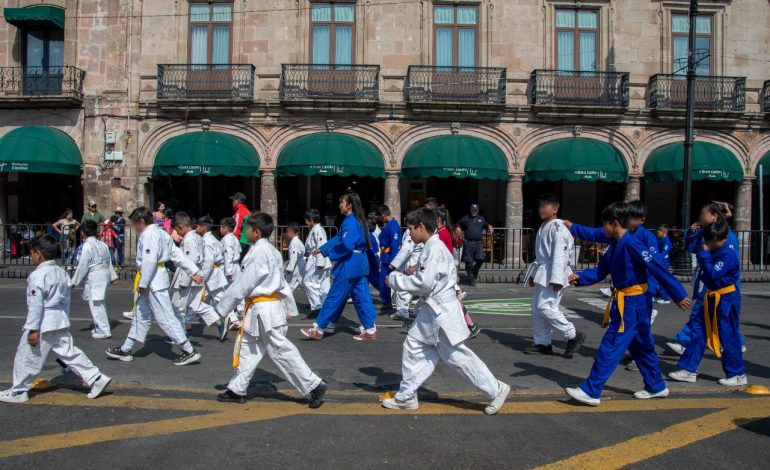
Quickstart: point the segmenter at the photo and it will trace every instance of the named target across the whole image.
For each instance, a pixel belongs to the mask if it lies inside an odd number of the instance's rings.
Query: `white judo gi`
[[[224,260],[223,269],[228,285],[231,285],[240,272],[240,262],[242,247],[238,238],[232,233],[227,233],[220,241],[223,251]],[[236,311],[242,314],[244,307],[243,301],[238,304]],[[234,310],[231,319],[238,320]]]
[[[305,253],[306,249],[305,246],[301,241],[297,235],[291,239],[288,248],[288,258],[285,264],[284,269],[286,280],[292,292],[301,285],[302,280],[305,273]]]
[[[191,279],[191,275],[184,270],[176,269],[171,285],[173,294],[172,303],[186,323],[191,323],[195,315],[199,316],[208,327],[213,324],[221,318],[212,306],[204,302],[203,297],[204,284],[197,284]],[[191,229],[183,238],[180,244],[180,250],[191,262],[195,264],[204,277],[204,283],[207,275],[212,273],[213,267],[213,260],[206,260],[203,238]]]
[[[414,397],[422,383],[430,377],[439,361],[444,361],[486,394],[490,400],[494,399],[502,385],[492,374],[484,362],[464,344],[469,333],[455,289],[457,274],[453,256],[437,235],[433,235],[424,246],[417,264],[417,272],[410,277],[400,272],[392,272],[388,278],[390,287],[397,291],[404,291],[419,298],[416,310],[418,315],[409,330],[403,347],[402,362],[402,380],[396,396],[397,400],[405,401]]]
[[[143,231],[138,240],[136,262],[140,272],[138,287],[146,289],[144,294],[138,297],[136,314],[133,319],[128,338],[133,341],[144,343],[150,328],[153,317],[161,328],[178,346],[187,342],[187,337],[183,326],[184,320],[173,306],[169,293],[169,275],[164,263],[171,261],[175,263],[178,272],[184,271],[186,275],[190,277],[200,273],[200,269],[193,262],[189,260],[175,244],[171,236],[158,225],[151,224]]]
[[[202,238],[204,250],[204,261],[201,270],[203,274],[205,282],[205,290],[206,296],[212,307],[216,307],[222,296],[228,284],[224,269],[225,260],[222,246],[218,239],[210,232],[206,232]]]
[[[85,283],[82,298],[89,303],[90,311],[94,321],[94,328],[92,333],[111,335],[111,329],[106,307],[106,296],[109,285],[117,278],[107,245],[95,237],[88,237],[83,244],[79,258],[77,268],[72,278],[72,286],[78,286],[85,278]]]
[[[241,299],[247,299],[248,307],[243,320],[243,331],[240,346],[236,343],[235,350],[239,355],[239,365],[228,385],[228,389],[234,393],[243,396],[247,394],[248,385],[263,357],[267,354],[273,361],[289,382],[303,395],[307,395],[321,383],[321,378],[312,372],[301,356],[295,345],[286,338],[287,326],[287,316],[297,316],[297,308],[292,294],[283,276],[283,261],[280,253],[267,239],[261,239],[252,246],[242,262],[240,275],[226,291],[217,308],[221,315],[230,312]]]
[[[52,261],[43,262],[28,276],[26,296],[28,313],[14,361],[12,390],[16,393],[26,392],[31,389],[34,379],[41,371],[49,353],[53,352],[60,359],[86,383],[90,386],[99,378],[101,372],[79,348],[75,347],[70,331],[69,311],[71,300],[71,281],[66,272]],[[39,331],[39,345],[33,348],[28,343],[28,335],[30,331]]]
[[[575,338],[576,330],[573,324],[568,321],[560,309],[560,304],[564,291],[569,285],[569,277],[572,273],[569,263],[574,244],[573,236],[560,219],[555,219],[541,225],[537,233],[535,245],[536,260],[528,270],[527,283],[531,279],[534,283],[534,291],[531,307],[533,322],[533,334],[534,344],[546,346],[551,344],[553,330],[557,331],[568,340]],[[551,284],[558,284],[563,287],[557,292],[552,289]]]
[[[424,244],[416,244],[412,241],[409,228],[407,228],[402,238],[402,244],[396,256],[391,263],[395,270],[400,272],[405,273],[408,268],[417,264],[424,248]],[[396,291],[396,312],[400,317],[409,318],[409,304],[412,300],[412,296],[409,292],[403,291]]]
[[[302,282],[303,289],[309,301],[311,310],[320,310],[327,296],[330,286],[330,275],[332,264],[329,259],[320,254],[313,256],[312,252],[315,248],[319,248],[327,242],[327,236],[325,230],[320,224],[316,224],[310,231],[305,243],[305,254],[307,258],[305,266],[305,272]]]

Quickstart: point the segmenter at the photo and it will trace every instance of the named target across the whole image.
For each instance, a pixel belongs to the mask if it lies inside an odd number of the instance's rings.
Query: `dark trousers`
[[[463,248],[463,260],[465,264],[465,267],[469,280],[476,279],[478,276],[479,271],[485,259],[483,251],[483,245],[481,240],[477,241],[465,240]]]
[[[251,245],[249,244],[247,244],[241,243],[241,248],[240,261],[241,263],[249,250]]]

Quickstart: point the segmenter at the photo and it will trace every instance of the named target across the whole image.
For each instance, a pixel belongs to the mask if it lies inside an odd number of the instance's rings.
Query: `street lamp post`
[[[694,127],[694,85],[696,74],[696,59],[695,54],[696,32],[696,24],[698,13],[698,0],[691,0],[689,11],[688,50],[687,61],[686,84],[687,97],[686,98],[686,122],[684,147],[683,182],[682,228],[685,229],[689,226],[690,221],[691,201],[692,179],[691,171],[692,165],[692,154]]]

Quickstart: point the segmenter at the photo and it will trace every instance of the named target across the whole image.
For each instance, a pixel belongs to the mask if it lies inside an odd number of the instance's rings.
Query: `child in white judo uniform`
[[[217,308],[221,315],[231,311],[240,300],[246,299],[246,309],[234,351],[233,365],[235,372],[228,384],[226,391],[217,397],[219,401],[242,403],[246,401],[248,386],[262,358],[267,354],[287,379],[301,394],[310,396],[310,408],[320,407],[327,388],[326,383],[309,368],[294,345],[285,337],[289,318],[297,315],[296,305],[283,276],[283,262],[281,254],[268,240],[274,229],[272,216],[261,213],[251,215],[246,223],[247,235],[252,246],[242,262],[241,273],[228,289]]]
[[[540,196],[538,210],[542,223],[537,233],[535,244],[536,259],[529,269],[526,282],[534,289],[531,307],[533,324],[533,344],[523,350],[527,354],[553,354],[553,348],[551,343],[553,331],[557,331],[568,341],[563,355],[566,358],[571,358],[585,340],[585,335],[577,330],[560,309],[560,303],[565,289],[569,284],[569,277],[572,273],[569,262],[574,246],[574,240],[570,232],[558,216],[560,201],[556,195],[550,193]]]
[[[436,213],[430,209],[420,208],[408,214],[406,220],[412,240],[417,244],[424,243],[424,248],[418,261],[416,271],[412,276],[397,271],[390,274],[386,281],[395,292],[404,291],[419,297],[416,319],[410,328],[403,347],[402,362],[402,380],[398,391],[393,398],[386,399],[381,403],[385,408],[414,410],[418,408],[417,390],[431,375],[440,361],[444,361],[486,394],[491,403],[484,410],[486,414],[496,414],[504,403],[510,391],[510,386],[496,379],[483,361],[464,344],[468,336],[468,330],[456,291],[457,274],[453,257],[436,234]]]
[[[35,377],[41,372],[48,354],[52,352],[87,384],[91,387],[88,398],[97,398],[110,383],[111,378],[101,372],[79,348],[75,347],[70,331],[69,313],[71,298],[71,281],[67,273],[55,263],[59,243],[50,235],[45,235],[29,243],[30,257],[37,266],[27,279],[27,316],[14,361],[12,388],[0,392],[0,401],[10,403],[22,403],[28,401],[28,392],[31,388]]]
[[[408,228],[403,235],[401,247],[397,254],[393,259],[389,267],[393,271],[397,271],[409,275],[414,274],[416,264],[420,257],[423,250],[423,244],[414,242],[410,234],[410,230]],[[412,295],[408,292],[404,291],[396,292],[396,312],[389,317],[393,320],[409,320],[409,305],[412,299]]]
[[[92,331],[92,337],[96,339],[111,338],[111,329],[106,307],[106,295],[109,286],[117,277],[107,245],[96,238],[98,231],[98,224],[94,221],[85,221],[80,228],[86,239],[82,246],[77,268],[72,278],[72,286],[77,286],[85,280],[84,290],[82,296],[83,300],[87,301],[94,321],[94,327]]]
[[[310,229],[305,245],[306,262],[305,269],[305,274],[302,281],[302,286],[310,305],[310,318],[316,318],[328,294],[330,287],[330,275],[332,262],[321,254],[312,255],[314,250],[321,247],[328,241],[326,233],[320,222],[321,218],[318,209],[309,209],[304,216],[306,224]]]
[[[204,280],[200,269],[186,257],[176,245],[170,235],[154,222],[152,214],[145,206],[134,210],[129,217],[134,229],[138,234],[136,262],[139,270],[135,283],[137,295],[136,310],[127,338],[121,347],[109,348],[105,352],[108,357],[126,362],[132,361],[134,357],[132,351],[136,343],[144,343],[154,317],[160,327],[172,341],[182,349],[183,354],[172,363],[175,365],[186,365],[199,361],[201,357],[188,340],[183,324],[183,319],[173,307],[169,293],[169,278],[165,263],[170,261],[174,262],[178,271],[183,271],[195,282],[201,285]]]
[[[284,267],[284,273],[289,287],[292,292],[301,284],[305,271],[305,246],[299,238],[299,224],[296,222],[289,222],[284,233],[285,240],[288,242],[288,258]]]
[[[234,235],[235,225],[235,219],[231,217],[227,217],[220,220],[220,242],[222,246],[224,259],[223,270],[229,286],[235,279],[240,272],[240,263],[242,246],[239,239]],[[242,301],[227,319],[237,321],[242,314],[245,305]]]
[[[201,269],[204,277],[204,287],[201,298],[202,303],[208,301],[211,307],[215,308],[220,300],[228,283],[223,269],[224,261],[224,254],[222,246],[220,242],[211,231],[213,224],[213,219],[209,216],[203,216],[197,220],[196,233],[202,238],[204,259]],[[220,341],[225,341],[227,334],[227,329],[224,321],[218,318],[215,323],[219,329],[219,337]]]

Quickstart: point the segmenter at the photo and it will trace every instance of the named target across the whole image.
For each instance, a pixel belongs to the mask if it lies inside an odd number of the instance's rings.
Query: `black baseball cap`
[[[238,192],[228,198],[231,200],[237,200],[241,202],[245,202],[246,200],[246,196],[245,194],[241,192]]]

